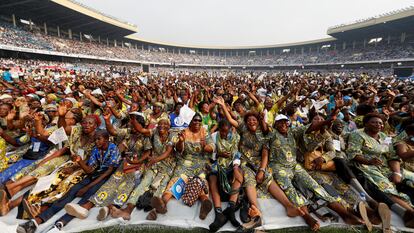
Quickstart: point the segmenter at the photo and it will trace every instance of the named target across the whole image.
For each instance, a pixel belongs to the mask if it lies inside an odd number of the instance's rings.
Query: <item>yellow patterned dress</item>
[[[74,185],[78,183],[86,177],[86,173],[82,169],[78,167],[76,163],[69,160],[58,167],[52,174],[55,174],[55,177],[49,189],[38,193],[31,193],[28,198],[29,203],[36,204],[51,203],[59,199],[65,195]],[[95,144],[94,140],[91,140],[83,146],[81,142],[82,128],[81,126],[73,126],[71,134],[69,138],[69,148],[71,153],[79,155],[82,150],[85,157],[84,160],[88,160],[88,159]],[[64,173],[65,168],[77,168],[70,174]]]

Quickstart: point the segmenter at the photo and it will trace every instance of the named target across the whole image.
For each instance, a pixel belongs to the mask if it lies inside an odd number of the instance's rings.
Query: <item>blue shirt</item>
[[[92,151],[89,159],[87,163],[89,167],[90,166],[91,166],[95,168],[95,173],[101,173],[108,169],[108,168],[112,166],[114,167],[118,167],[120,163],[120,154],[119,150],[115,144],[111,143],[110,142],[106,151],[105,151],[103,155],[102,155],[100,150],[95,146]]]
[[[12,76],[10,72],[9,71],[5,71],[4,73],[3,71],[3,80],[4,80],[8,82],[12,82]]]

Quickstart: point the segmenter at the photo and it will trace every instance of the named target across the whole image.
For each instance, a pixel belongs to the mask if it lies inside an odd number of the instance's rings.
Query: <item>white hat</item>
[[[289,120],[289,119],[286,115],[280,114],[276,116],[275,121],[276,122],[282,120]]]
[[[0,100],[9,99],[10,98],[14,98],[12,96],[7,94],[4,94],[0,96]]]

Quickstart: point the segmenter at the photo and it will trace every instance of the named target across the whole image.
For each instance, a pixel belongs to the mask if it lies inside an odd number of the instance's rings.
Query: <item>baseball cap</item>
[[[276,122],[282,120],[287,120],[288,122],[289,119],[286,115],[280,114],[276,116],[275,121]]]

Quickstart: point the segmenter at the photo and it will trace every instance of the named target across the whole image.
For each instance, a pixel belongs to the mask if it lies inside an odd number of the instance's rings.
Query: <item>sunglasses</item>
[[[196,122],[202,122],[202,120],[197,118],[198,119],[194,119],[191,121]]]

